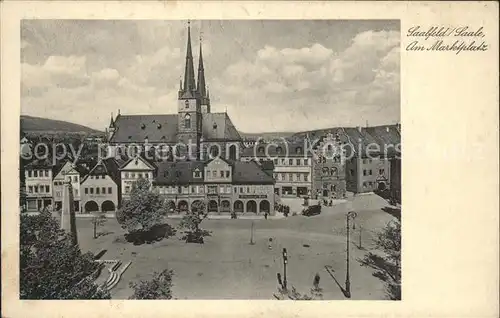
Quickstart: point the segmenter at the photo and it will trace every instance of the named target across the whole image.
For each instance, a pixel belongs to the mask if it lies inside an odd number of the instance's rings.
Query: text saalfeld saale
[[[420,26],[415,26],[408,29],[407,37],[425,37],[426,40],[432,37],[446,37],[450,36],[463,37],[484,37],[483,28],[482,26],[476,30],[471,30],[468,26],[460,27],[440,27],[434,26],[424,31]]]

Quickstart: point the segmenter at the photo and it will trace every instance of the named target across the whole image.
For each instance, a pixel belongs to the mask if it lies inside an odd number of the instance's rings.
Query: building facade
[[[324,200],[341,199],[346,198],[346,164],[345,151],[341,144],[343,144],[338,132],[334,134],[329,133],[314,144],[314,149],[316,153],[313,164],[313,198]]]
[[[41,211],[46,208],[53,209],[53,186],[52,182],[53,170],[53,166],[49,160],[42,161],[36,160],[26,165],[25,170],[26,203],[26,208],[28,212]]]
[[[53,172],[54,176],[53,181],[53,190],[54,208],[59,211],[62,207],[64,184],[66,182],[70,182],[72,186],[73,195],[73,199],[74,209],[76,213],[81,211],[80,201],[81,203],[81,198],[80,183],[82,175],[82,168],[75,165],[71,161],[67,161],[60,164]]]
[[[180,212],[188,211],[194,202],[199,201],[204,202],[209,213],[226,213],[235,212],[239,214],[249,213],[260,214],[266,213],[274,214],[274,181],[272,177],[261,169],[257,163],[253,162],[230,161],[219,158],[208,161],[163,162],[157,164],[157,176],[153,182],[153,187],[160,195]]]
[[[294,143],[259,143],[251,147],[243,149],[241,160],[249,162],[253,161],[261,164],[267,161],[271,161],[274,165],[273,177],[275,181],[275,194],[279,197],[302,197],[311,196],[312,186],[312,174],[313,158],[312,153],[308,152],[304,142],[296,142]]]
[[[83,213],[102,212],[115,212],[119,204],[119,182],[117,176],[117,169],[114,159],[101,159],[90,171],[83,179],[80,186],[81,192],[81,205]]]
[[[133,183],[140,179],[146,179],[151,182],[153,179],[153,174],[155,170],[155,167],[141,156],[137,156],[130,159],[123,163],[119,169],[120,173],[120,177],[121,199],[126,200],[130,198],[130,194],[132,187]]]

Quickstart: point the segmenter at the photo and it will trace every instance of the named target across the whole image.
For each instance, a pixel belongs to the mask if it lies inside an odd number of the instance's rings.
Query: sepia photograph
[[[400,20],[27,20],[21,20],[21,58],[20,177],[20,299],[150,299],[401,300],[401,141],[400,104]]]

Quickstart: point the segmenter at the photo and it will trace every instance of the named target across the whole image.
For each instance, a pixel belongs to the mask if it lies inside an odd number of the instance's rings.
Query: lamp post
[[[287,261],[287,252],[286,248],[283,248],[283,253],[282,251],[283,257],[284,270],[283,274],[284,274],[283,286],[286,291],[287,287],[287,277],[286,273]]]
[[[350,286],[350,264],[349,260],[350,258],[349,254],[350,250],[350,227],[349,220],[352,219],[353,221],[353,226],[352,228],[354,231],[355,227],[354,220],[357,216],[357,213],[353,211],[349,211],[346,215],[346,228],[347,232],[346,239],[346,279],[345,283],[346,289],[346,297],[349,298],[351,297]]]

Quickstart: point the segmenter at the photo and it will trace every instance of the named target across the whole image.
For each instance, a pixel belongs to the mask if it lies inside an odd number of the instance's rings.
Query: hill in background
[[[55,120],[51,119],[21,115],[20,124],[21,131],[26,134],[31,134],[35,133],[46,134],[68,133],[87,134],[102,134],[103,132],[91,128],[86,126],[81,125],[59,120]]]

